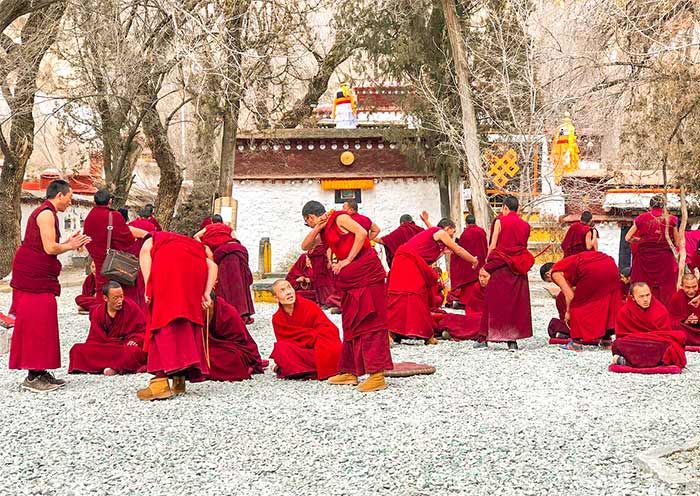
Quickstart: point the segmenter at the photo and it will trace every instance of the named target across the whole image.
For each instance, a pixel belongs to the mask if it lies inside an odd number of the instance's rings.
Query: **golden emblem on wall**
[[[354,155],[351,151],[346,151],[340,154],[340,161],[343,165],[348,166],[352,165],[354,163],[355,159]]]
[[[483,158],[488,167],[488,174],[492,179],[495,185],[499,188],[503,188],[515,175],[519,170],[519,166],[517,165],[518,155],[516,151],[511,148],[501,156],[499,156],[491,150],[484,151]]]

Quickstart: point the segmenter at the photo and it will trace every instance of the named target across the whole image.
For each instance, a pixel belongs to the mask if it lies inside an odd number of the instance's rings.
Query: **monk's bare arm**
[[[203,303],[203,308],[208,308],[212,305],[211,297],[211,293],[216,283],[217,278],[218,274],[218,266],[211,260],[206,258],[208,272],[206,285],[202,301]]]
[[[500,220],[497,219],[494,223],[494,227],[488,251],[488,255],[489,254],[496,248],[498,240],[501,230],[501,224]]]
[[[204,228],[194,234],[193,238],[198,241],[201,241],[201,237],[203,236],[206,231],[206,229]]]
[[[381,237],[375,237],[373,242],[384,245],[383,238]]]
[[[674,227],[673,230],[673,236],[674,242],[676,247],[679,247],[681,243],[681,237],[679,231],[677,227]]]
[[[423,222],[426,226],[428,228],[434,227],[433,226],[429,219],[429,215],[428,215],[427,211],[422,211],[420,215],[420,217]]]
[[[590,229],[586,235],[586,249],[591,250],[598,251],[598,238],[596,229]]]
[[[336,218],[337,225],[343,230],[354,234],[354,242],[349,254],[345,261],[347,261],[346,265],[353,261],[362,248],[367,237],[367,232],[361,225],[356,222],[348,215],[341,215]]]
[[[637,231],[637,227],[634,223],[625,236],[625,241],[630,242],[636,233]]]
[[[325,222],[316,225],[306,236],[302,242],[301,247],[302,251],[308,251],[312,249],[320,243],[320,233],[324,226],[325,226]]]
[[[369,233],[369,239],[371,240],[375,240],[381,230],[375,223],[372,223]]]
[[[149,280],[151,271],[151,266],[152,260],[151,255],[151,251],[153,243],[152,238],[145,241],[140,251],[139,256],[139,264],[140,268],[145,284],[144,293],[145,293],[147,302],[149,302],[148,291]]]
[[[558,285],[564,294],[566,301],[567,312],[568,312],[570,304],[573,299],[574,295],[574,291],[573,290],[564,277],[563,272],[553,272],[551,275],[552,281]]]
[[[80,248],[92,240],[90,237],[83,234],[79,230],[75,233],[66,241],[62,243],[55,242],[56,237],[56,233],[53,214],[50,210],[45,210],[37,216],[37,224],[39,228],[43,248],[46,253],[50,255],[59,255],[66,252]]]
[[[443,229],[435,233],[434,238],[436,241],[440,241],[449,249],[458,256],[466,261],[472,263],[475,267],[478,263],[478,259],[465,249],[456,243]]]
[[[130,226],[128,226],[129,229],[132,235],[136,238],[141,239],[150,234],[146,231],[142,229]]]

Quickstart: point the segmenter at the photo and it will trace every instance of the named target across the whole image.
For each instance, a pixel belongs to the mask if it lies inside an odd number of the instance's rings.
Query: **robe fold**
[[[315,247],[307,253],[311,261],[313,274],[314,275],[313,284],[316,294],[316,301],[321,305],[340,308],[341,304],[342,294],[336,286],[336,276],[328,266],[328,262],[326,253],[328,249],[327,245],[324,243]]]
[[[452,300],[457,300],[464,306],[470,301],[472,290],[477,289],[478,284],[473,284],[478,281],[478,275],[480,270],[485,264],[488,251],[488,242],[486,232],[481,227],[474,225],[468,225],[461,235],[456,241],[459,245],[474,256],[478,258],[478,264],[476,268],[472,267],[471,263],[453,254],[450,258],[450,277]]]
[[[437,328],[442,331],[445,330],[450,334],[451,339],[456,341],[469,340],[478,340],[480,333],[480,328],[486,293],[486,289],[477,282],[471,285],[469,292],[471,296],[465,307],[465,315],[457,314],[450,314],[446,317],[440,320]]]
[[[111,368],[122,374],[141,372],[146,372],[146,355],[142,348],[144,340],[146,321],[144,314],[135,303],[125,298],[122,309],[113,318],[108,314],[106,302],[90,311],[90,327],[86,343],[75,344],[70,351],[69,373],[81,372],[86,373],[102,373],[105,368]],[[130,341],[136,343],[136,346],[128,345]]]
[[[222,223],[212,223],[204,227],[204,232],[200,239],[202,243],[211,249],[212,253],[216,251],[221,245],[234,241],[232,234],[233,231],[231,227]]]
[[[323,380],[338,373],[342,347],[338,329],[316,304],[298,295],[291,316],[281,306],[272,317],[272,324],[276,339],[276,343],[270,356],[275,362],[277,376],[281,378],[306,378]]]
[[[399,247],[419,233],[425,230],[411,221],[403,223],[397,228],[390,233],[384,236],[381,236],[382,243],[385,249],[385,253],[387,264],[391,268],[394,256],[396,253]]]
[[[561,247],[565,258],[571,256],[587,251],[588,251],[586,244],[586,237],[589,232],[594,230],[594,228],[581,222],[574,222],[568,229],[564,238],[561,243]]]
[[[369,233],[370,230],[373,223],[373,221],[368,217],[358,213],[348,214],[355,221]]]
[[[685,332],[672,330],[671,320],[668,311],[661,302],[653,297],[650,307],[644,311],[631,297],[621,308],[616,318],[616,338],[613,344],[612,351],[614,355],[620,355],[625,358],[629,366],[641,368],[654,367],[660,365],[675,365],[682,368],[686,367],[686,358],[684,349],[686,338]]]
[[[312,267],[308,267],[306,262],[308,257],[306,254],[302,254],[292,266],[287,274],[285,278],[295,290],[297,295],[299,295],[308,300],[316,301],[316,292],[313,284],[314,276]],[[304,277],[310,279],[311,283],[302,283],[296,280],[301,277]]]
[[[214,252],[214,262],[219,266],[218,279],[216,290],[217,296],[221,297],[236,308],[245,322],[255,311],[251,291],[253,277],[248,263],[249,258],[247,249],[237,240],[233,240],[218,247]]]
[[[100,305],[101,292],[97,292],[95,274],[88,274],[85,279],[82,286],[81,294],[75,297],[75,301],[77,306],[85,310],[91,310],[95,307]]]
[[[680,330],[686,332],[686,346],[700,346],[700,324],[692,324],[684,322],[691,314],[700,315],[700,308],[692,306],[689,302],[693,299],[688,297],[681,288],[672,297],[667,307],[669,311],[672,323],[673,330]]]

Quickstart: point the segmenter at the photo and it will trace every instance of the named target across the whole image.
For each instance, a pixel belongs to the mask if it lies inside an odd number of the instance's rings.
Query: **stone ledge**
[[[686,489],[691,490],[696,492],[700,492],[700,481],[690,479],[672,466],[666,459],[669,456],[682,451],[686,451],[700,447],[700,436],[681,444],[664,446],[647,450],[637,455],[636,460],[638,465],[644,470],[653,473],[659,480],[670,485],[684,485]]]

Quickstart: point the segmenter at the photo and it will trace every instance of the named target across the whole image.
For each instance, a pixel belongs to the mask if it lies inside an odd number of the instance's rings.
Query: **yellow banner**
[[[374,189],[375,184],[373,179],[321,179],[321,186],[323,190],[332,190],[369,189]]]

